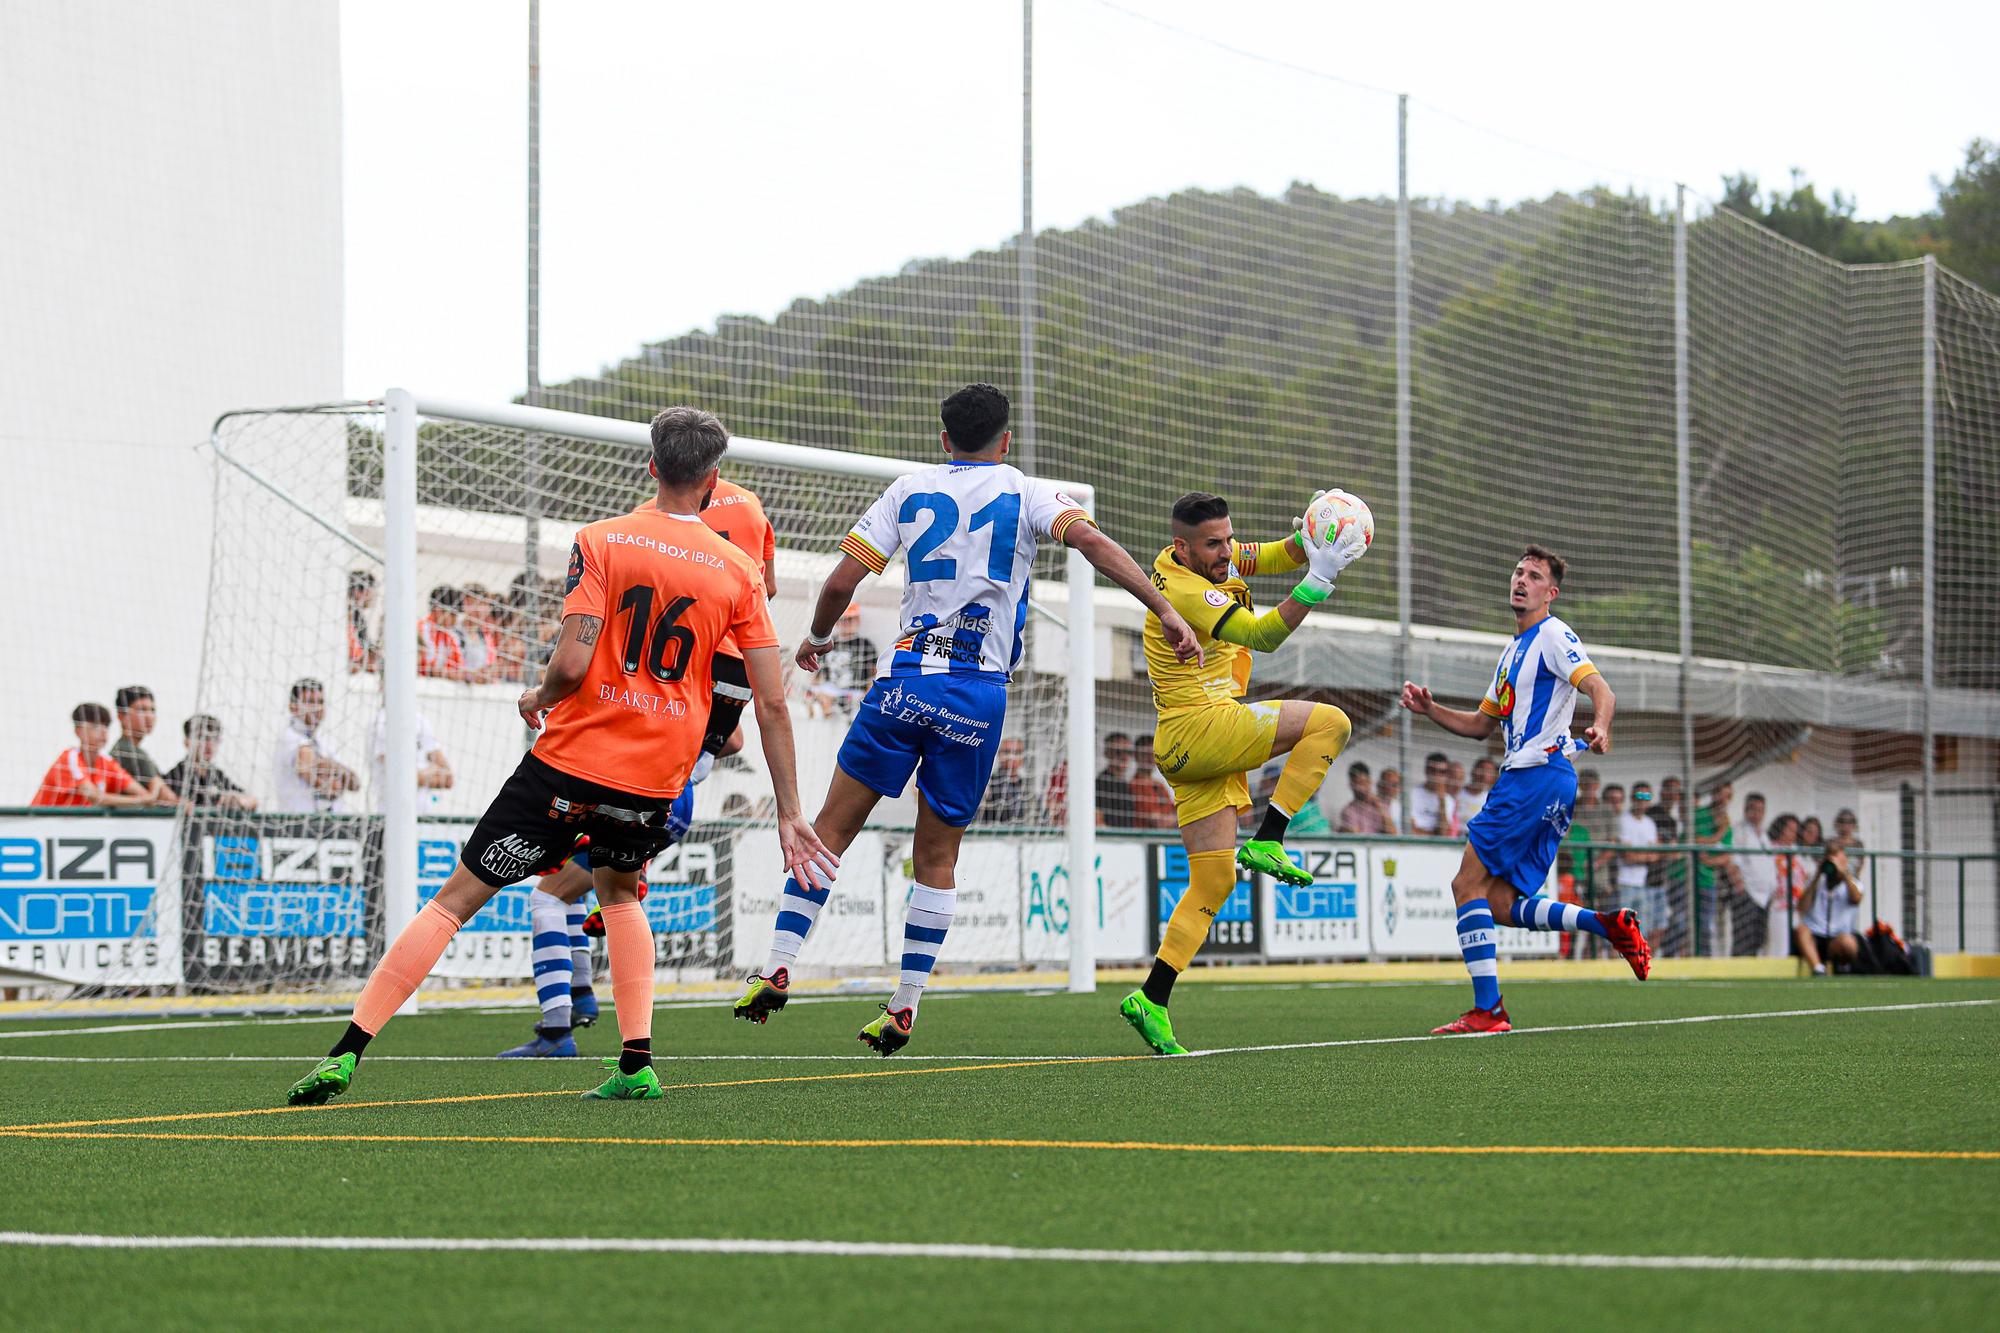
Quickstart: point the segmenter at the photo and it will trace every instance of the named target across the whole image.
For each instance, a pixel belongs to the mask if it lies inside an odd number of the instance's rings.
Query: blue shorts
[[[883,797],[900,796],[916,772],[919,792],[938,818],[957,828],[969,825],[982,801],[997,751],[1006,709],[1006,684],[999,680],[965,675],[933,674],[878,679],[859,706],[838,756],[839,768]]]
[[[1565,758],[1557,757],[1538,767],[1503,770],[1484,807],[1466,827],[1467,839],[1487,871],[1513,885],[1521,894],[1533,896],[1543,890],[1560,846],[1570,827],[1577,785],[1575,770]]]

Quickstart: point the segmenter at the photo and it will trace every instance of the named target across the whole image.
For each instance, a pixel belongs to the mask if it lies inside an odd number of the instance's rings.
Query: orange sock
[[[630,1041],[637,1039],[650,1040],[655,983],[654,978],[655,964],[653,936],[642,905],[636,901],[603,906],[602,913],[609,964],[612,975],[612,988],[621,1040]]]
[[[427,903],[399,935],[370,976],[355,1007],[351,1021],[372,1036],[378,1032],[413,993],[435,965],[448,943],[464,923],[434,900]]]

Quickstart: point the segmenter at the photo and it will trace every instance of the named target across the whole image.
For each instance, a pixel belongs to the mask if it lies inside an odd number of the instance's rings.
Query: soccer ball
[[[1331,489],[1318,496],[1307,508],[1301,530],[1304,539],[1319,547],[1337,541],[1351,529],[1359,529],[1364,550],[1373,543],[1374,525],[1372,514],[1367,504],[1358,497],[1339,489]]]

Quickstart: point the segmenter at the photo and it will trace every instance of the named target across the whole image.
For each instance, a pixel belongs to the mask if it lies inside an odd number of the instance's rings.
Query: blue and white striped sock
[[[572,988],[578,990],[590,990],[593,984],[592,940],[584,934],[583,927],[589,913],[588,907],[581,902],[567,906],[567,930],[572,962]]]
[[[905,914],[899,983],[889,1004],[890,1010],[915,1009],[920,1000],[921,993],[932,972],[954,916],[956,897],[955,888],[940,889],[917,884],[912,886]]]
[[[1468,901],[1458,908],[1457,923],[1459,945],[1473,984],[1475,1007],[1491,1011],[1500,1007],[1501,995],[1497,975],[1497,932],[1488,900],[1482,897]]]
[[[552,895],[537,889],[530,892],[532,966],[541,1012],[540,1026],[547,1030],[567,1030],[572,1026],[571,991],[572,965],[567,921],[568,905]]]
[[[771,976],[780,968],[789,968],[795,965],[797,957],[822,908],[830,896],[832,885],[821,889],[807,888],[788,876],[781,897],[766,965],[761,974]]]
[[[1523,897],[1517,896],[1510,908],[1510,923],[1517,927],[1533,930],[1571,932],[1585,931],[1603,938],[1609,937],[1598,912],[1545,896]]]

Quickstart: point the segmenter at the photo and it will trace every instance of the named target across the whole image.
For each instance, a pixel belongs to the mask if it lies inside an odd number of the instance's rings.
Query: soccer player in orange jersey
[[[639,873],[668,842],[667,817],[700,752],[712,689],[711,660],[724,635],[733,635],[743,654],[778,810],[778,835],[787,872],[816,885],[829,884],[837,862],[802,813],[797,793],[793,734],[782,691],[778,645],[756,563],[698,517],[714,487],[729,435],[716,416],[690,407],[673,407],[653,419],[651,471],[658,483],[654,505],[582,527],[571,552],[561,632],[540,686],[524,691],[517,704],[524,722],[543,732],[476,826],[448,880],[391,946],[369,978],[345,1032],[326,1058],[288,1091],[291,1104],[319,1104],[346,1090],[365,1046],[427,976],[455,932],[494,895],[587,833],[596,892],[602,908],[622,1045],[617,1071],[586,1097],[657,1100],[662,1094],[650,1061],[654,942],[638,897]]]

